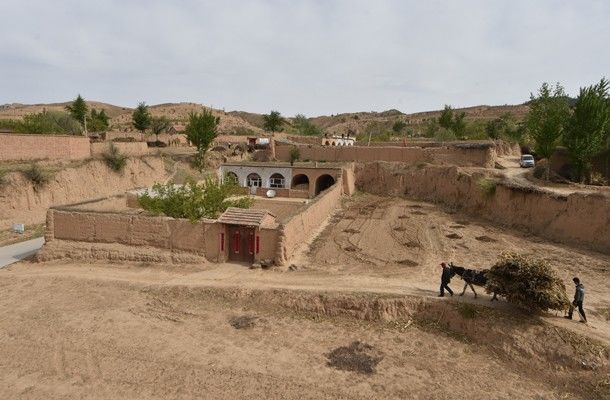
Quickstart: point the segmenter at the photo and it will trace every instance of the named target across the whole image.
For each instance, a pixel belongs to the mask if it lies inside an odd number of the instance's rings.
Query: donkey
[[[482,270],[467,269],[463,267],[457,266],[452,263],[449,263],[453,273],[460,276],[465,283],[464,288],[460,296],[464,295],[467,287],[469,286],[473,292],[476,299],[477,295],[473,285],[484,287],[487,283],[487,279],[486,275],[489,271],[488,269]],[[494,291],[491,301],[497,300],[497,295]]]

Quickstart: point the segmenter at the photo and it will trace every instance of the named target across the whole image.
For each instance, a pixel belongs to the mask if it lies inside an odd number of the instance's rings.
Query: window
[[[252,173],[248,175],[247,180],[247,186],[250,187],[260,187],[262,186],[261,182],[262,182],[261,178],[258,174],[254,173]]]
[[[273,188],[284,188],[285,186],[285,179],[282,174],[276,173],[270,176],[270,187]]]

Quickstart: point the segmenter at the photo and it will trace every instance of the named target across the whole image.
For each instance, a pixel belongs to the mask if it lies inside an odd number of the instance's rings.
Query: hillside
[[[367,132],[371,130],[380,132],[390,130],[393,124],[398,120],[404,121],[410,129],[421,132],[427,121],[438,118],[442,110],[429,111],[406,114],[397,110],[389,110],[381,112],[360,112],[318,116],[309,118],[311,122],[331,134],[341,134],[350,131],[357,134]],[[213,109],[213,113],[220,117],[220,130],[222,134],[256,135],[263,133],[263,119],[261,114],[239,111],[226,112],[222,110]],[[511,105],[495,106],[479,105],[455,110],[459,112],[466,112],[466,121],[488,121],[507,113],[511,114],[518,120],[522,120],[528,111],[528,105]],[[204,106],[199,103],[167,103],[149,106],[153,116],[165,116],[175,123],[184,124],[188,119],[189,113],[199,111]],[[88,101],[89,108],[104,109],[111,119],[111,130],[132,130],[131,119],[133,108],[117,106],[111,104],[93,101]],[[19,119],[30,113],[40,112],[44,110],[63,110],[68,103],[61,103],[39,104],[29,105],[12,103],[0,106],[0,119]]]

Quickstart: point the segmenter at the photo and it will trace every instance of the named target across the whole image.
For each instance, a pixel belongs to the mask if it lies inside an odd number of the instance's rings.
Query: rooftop
[[[248,226],[256,226],[261,227],[264,223],[268,216],[275,220],[276,216],[267,210],[261,209],[246,209],[230,207],[218,217],[217,221],[224,224]]]
[[[339,169],[346,163],[336,162],[295,162],[294,165],[290,165],[290,163],[286,162],[260,162],[247,161],[243,162],[227,162],[222,164],[221,166],[255,167],[263,167],[286,168],[292,168],[331,169]]]

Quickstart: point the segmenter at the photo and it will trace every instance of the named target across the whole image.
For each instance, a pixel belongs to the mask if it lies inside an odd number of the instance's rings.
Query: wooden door
[[[229,226],[229,260],[241,262],[254,262],[255,238],[255,233],[253,228],[242,227],[238,226]]]

